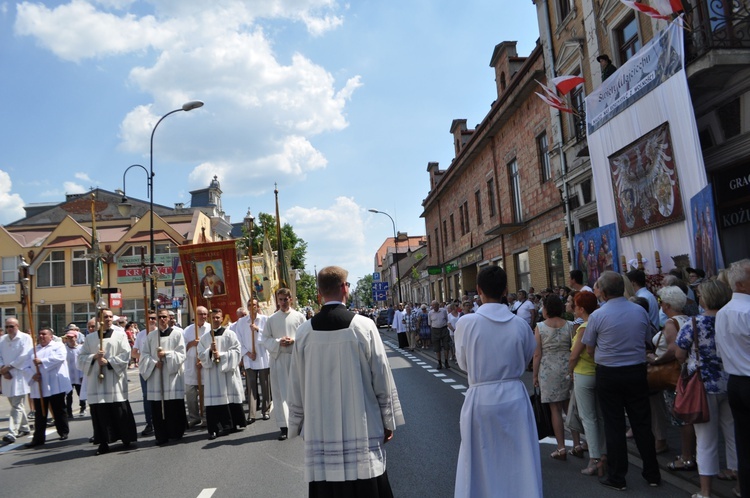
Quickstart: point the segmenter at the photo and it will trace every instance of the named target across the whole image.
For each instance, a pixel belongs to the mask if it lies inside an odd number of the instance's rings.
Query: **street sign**
[[[386,291],[379,291],[373,290],[373,301],[386,301]]]
[[[122,306],[122,294],[118,292],[113,292],[109,293],[109,307],[112,308],[121,308]],[[109,290],[113,290],[111,289],[106,289]]]
[[[372,274],[373,280],[374,281],[380,281],[380,274],[379,272],[375,272]]]
[[[373,282],[372,285],[372,290],[375,291],[388,291],[389,289],[389,283],[387,282]]]

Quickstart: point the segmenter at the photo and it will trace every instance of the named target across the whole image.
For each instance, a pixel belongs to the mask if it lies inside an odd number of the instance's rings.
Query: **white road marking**
[[[431,368],[426,371],[430,373],[434,373],[438,372],[438,370],[433,368]]]
[[[455,381],[456,380],[449,378],[445,378],[447,379],[440,379],[445,383],[454,383]]]
[[[446,377],[446,374],[441,373],[437,373],[436,372],[435,377],[441,378],[442,377]],[[436,369],[435,371],[437,371]]]
[[[199,498],[208,498],[212,497],[216,490],[216,488],[206,488],[201,491],[201,493],[196,497]]]
[[[452,385],[451,387],[457,390],[462,389],[467,389],[466,386],[459,384],[455,384],[457,385]]]

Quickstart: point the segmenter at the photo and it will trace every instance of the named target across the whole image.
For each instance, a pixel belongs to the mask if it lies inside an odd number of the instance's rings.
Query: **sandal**
[[[554,459],[559,460],[565,461],[567,458],[567,453],[566,448],[562,447],[564,448],[558,448],[557,450],[550,454],[550,457]]]
[[[601,466],[601,459],[593,459],[586,468],[580,470],[581,474],[589,476],[593,476],[598,474],[598,471]]]
[[[735,471],[729,469],[719,473],[716,477],[720,480],[725,481],[732,481],[737,480],[737,476]]]
[[[573,447],[573,448],[569,453],[573,456],[577,458],[584,458],[584,450],[582,446],[578,445]]]
[[[691,460],[683,460],[681,456],[678,456],[674,461],[667,465],[667,469],[674,471],[692,471],[697,469],[696,463]]]

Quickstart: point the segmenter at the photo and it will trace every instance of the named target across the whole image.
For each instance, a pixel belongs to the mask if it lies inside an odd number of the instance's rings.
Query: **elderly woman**
[[[582,338],[587,325],[589,315],[598,308],[597,299],[593,292],[583,291],[575,293],[573,310],[576,317],[582,321],[576,332],[569,360],[569,371],[574,377],[574,390],[578,408],[588,443],[590,460],[587,467],[581,470],[581,474],[603,476],[606,464],[606,446],[603,419],[596,396],[595,362],[582,342]]]
[[[688,373],[698,371],[704,384],[708,401],[710,419],[707,423],[694,424],[697,442],[697,460],[701,489],[700,493],[692,495],[692,498],[709,498],[711,491],[712,477],[720,474],[719,459],[719,428],[721,428],[725,442],[726,460],[730,473],[737,470],[737,459],[735,443],[734,423],[726,392],[728,376],[724,371],[722,361],[717,354],[715,339],[715,324],[716,312],[731,300],[731,289],[725,284],[715,279],[702,282],[699,287],[700,305],[705,310],[703,314],[688,322],[681,328],[676,338],[674,351],[679,361],[687,361]],[[697,330],[697,337],[699,354],[697,359],[695,351],[693,322]]]
[[[692,425],[670,416],[674,403],[675,393],[673,389],[666,391],[661,391],[654,393],[650,396],[652,415],[652,431],[655,436],[658,454],[663,448],[666,452],[666,420],[671,420],[672,424],[680,428],[681,440],[681,455],[673,462],[668,465],[669,470],[695,470],[695,463],[693,458],[695,443],[695,435]],[[674,349],[669,347],[675,342],[677,334],[689,317],[682,312],[687,300],[687,296],[681,288],[676,286],[664,286],[658,292],[661,303],[661,311],[666,317],[666,322],[662,330],[655,335],[652,340],[655,351],[647,355],[647,362],[652,365],[657,365],[672,362],[676,359]]]
[[[536,347],[533,359],[533,375],[534,385],[540,387],[541,401],[550,404],[552,423],[557,444],[557,449],[549,457],[559,460],[567,460],[562,413],[567,406],[570,395],[571,381],[567,374],[574,324],[561,318],[564,309],[562,300],[557,295],[549,294],[543,301],[543,314],[544,320],[538,323],[535,329]],[[574,449],[580,448],[580,442],[574,438]]]

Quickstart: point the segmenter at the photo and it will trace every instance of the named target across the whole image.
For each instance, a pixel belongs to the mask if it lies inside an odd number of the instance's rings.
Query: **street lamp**
[[[250,299],[252,302],[253,296],[254,285],[253,276],[253,247],[252,249],[253,239],[254,218],[251,212],[249,207],[247,213],[244,219],[244,225],[248,235],[248,249],[247,247],[250,270]],[[252,316],[252,309],[251,314]]]
[[[394,262],[396,266],[397,272],[397,280],[398,296],[399,302],[402,302],[401,290],[400,285],[400,270],[396,256],[397,256],[398,252],[398,239],[394,220],[388,213],[374,209],[368,209],[368,211],[377,214],[382,214],[387,216],[391,220],[393,228],[395,248],[396,255],[394,257]],[[394,294],[391,295],[394,296]],[[394,305],[395,308],[395,302]]]
[[[184,103],[181,108],[173,110],[165,114],[157,121],[152,130],[150,138],[150,171],[147,171],[148,186],[150,205],[150,222],[149,243],[150,263],[151,281],[150,288],[151,303],[156,303],[157,299],[156,294],[156,282],[158,278],[158,274],[154,276],[155,260],[154,221],[154,198],[153,194],[154,186],[153,153],[154,135],[157,128],[162,121],[167,117],[175,113],[184,111],[187,112],[201,107],[205,104],[201,101],[196,100]],[[123,175],[123,198],[121,203],[118,207],[120,214],[125,217],[129,216],[132,205],[129,204],[125,195],[125,174],[131,168],[135,166],[141,167],[146,171],[145,167],[138,165],[132,165],[126,169]]]

